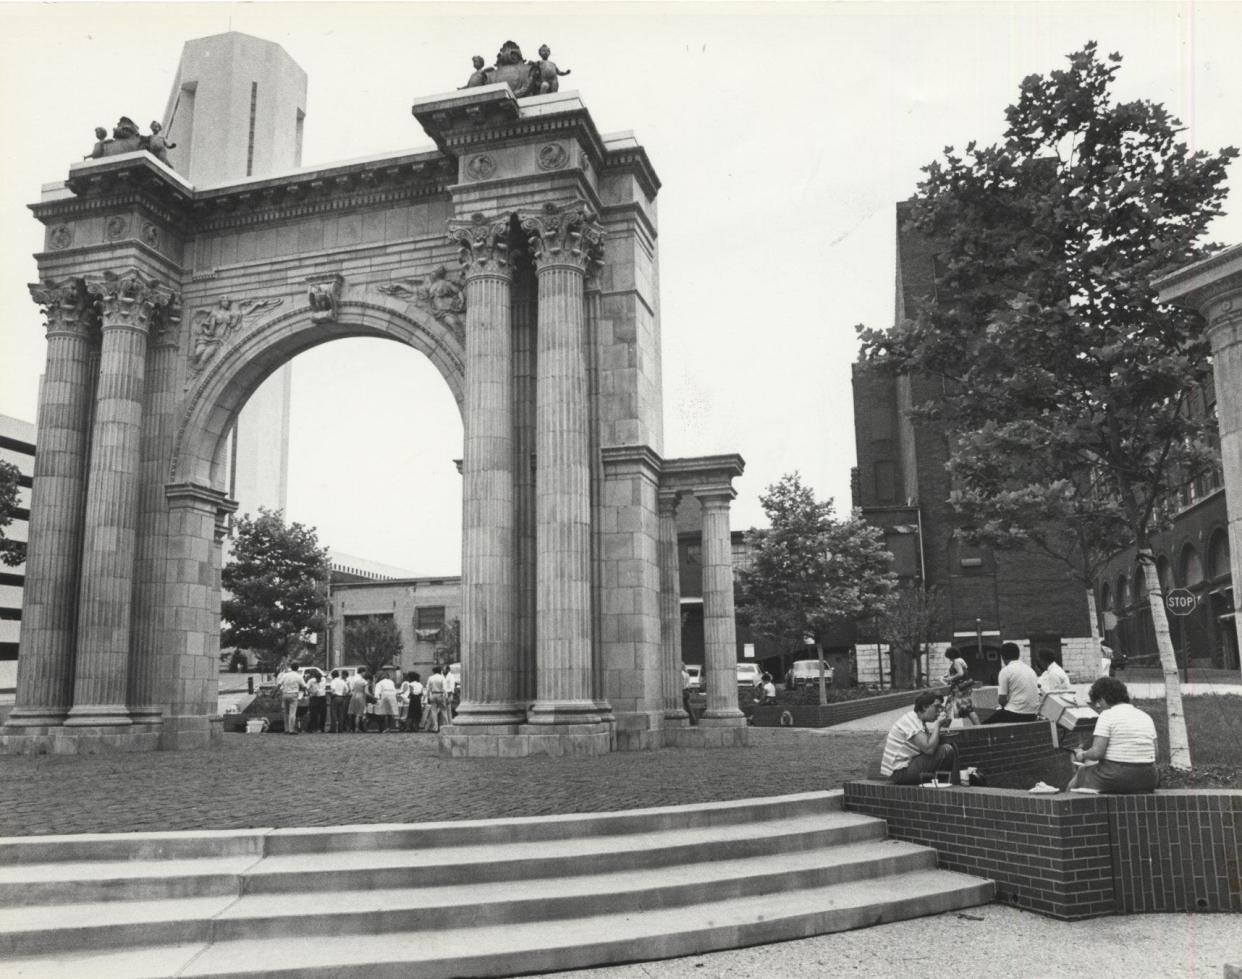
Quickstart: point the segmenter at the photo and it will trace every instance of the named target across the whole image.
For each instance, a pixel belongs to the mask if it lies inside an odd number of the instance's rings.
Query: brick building
[[[1067,671],[1077,680],[1095,676],[1099,648],[1093,634],[1087,589],[1070,577],[1066,567],[1048,556],[1028,551],[1002,552],[967,545],[953,538],[954,522],[948,502],[951,486],[945,467],[949,443],[943,426],[909,419],[908,408],[936,399],[943,390],[941,380],[924,376],[888,377],[860,363],[853,367],[853,384],[857,467],[852,500],[870,523],[883,529],[900,578],[938,588],[945,602],[947,620],[937,638],[937,652],[952,644],[962,649],[973,675],[989,681],[1000,671],[999,646],[1008,640],[1019,644],[1027,661],[1035,650],[1046,648],[1058,653]],[[905,320],[916,299],[934,291],[934,243],[903,228],[909,205],[901,202],[897,207],[895,321]],[[941,665],[933,659],[932,673]]]

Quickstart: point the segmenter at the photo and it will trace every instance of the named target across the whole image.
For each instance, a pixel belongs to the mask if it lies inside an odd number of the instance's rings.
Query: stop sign
[[[1165,599],[1166,607],[1170,613],[1180,616],[1191,615],[1197,606],[1197,598],[1188,589],[1178,588],[1167,592]]]

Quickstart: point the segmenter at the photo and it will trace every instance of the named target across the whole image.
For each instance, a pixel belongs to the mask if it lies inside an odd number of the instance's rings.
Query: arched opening
[[[1181,551],[1179,563],[1179,578],[1183,587],[1192,588],[1201,584],[1204,579],[1203,566],[1198,552],[1191,543],[1187,543]]]

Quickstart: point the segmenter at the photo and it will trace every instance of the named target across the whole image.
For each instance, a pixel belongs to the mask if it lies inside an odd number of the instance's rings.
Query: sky
[[[0,113],[8,138],[0,162],[0,412],[33,422],[45,351],[41,318],[27,293],[43,231],[25,208],[91,150],[94,129],[127,114],[142,123],[162,115],[184,40],[233,29],[280,43],[309,75],[303,166],[432,146],[409,112],[413,99],[464,86],[475,53],[491,61],[504,39],[514,39],[529,58],[545,42],[603,133],[633,129],[663,182],[658,200],[666,457],[738,452],[746,461],[731,519],[735,530],[764,524],[759,494],[791,470],[847,513],[854,452],[850,366],[858,354],[854,325],[888,326],[893,317],[895,202],[915,193],[921,168],[951,146],[997,141],[1022,77],[1056,69],[1089,39],[1125,56],[1116,95],[1161,101],[1185,124],[1188,143],[1209,150],[1240,141],[1242,5],[1227,3],[699,3],[317,4],[285,3],[0,4]],[[420,353],[380,340],[338,340],[295,358],[288,516],[318,528],[320,540],[339,551],[427,574],[453,574],[460,570],[460,417],[446,386]],[[1242,205],[1212,228],[1221,243],[1242,243]]]

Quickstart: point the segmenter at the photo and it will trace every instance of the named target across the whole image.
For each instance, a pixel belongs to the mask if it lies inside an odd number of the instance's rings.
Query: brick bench
[[[1074,920],[1118,913],[1211,911],[1242,912],[1242,791],[1171,790],[1131,796],[1065,794],[1037,795],[1011,789],[901,787],[875,778],[845,783],[845,809],[885,819],[891,837],[935,847],[941,867],[990,878],[997,883],[997,900],[1059,919]]]

